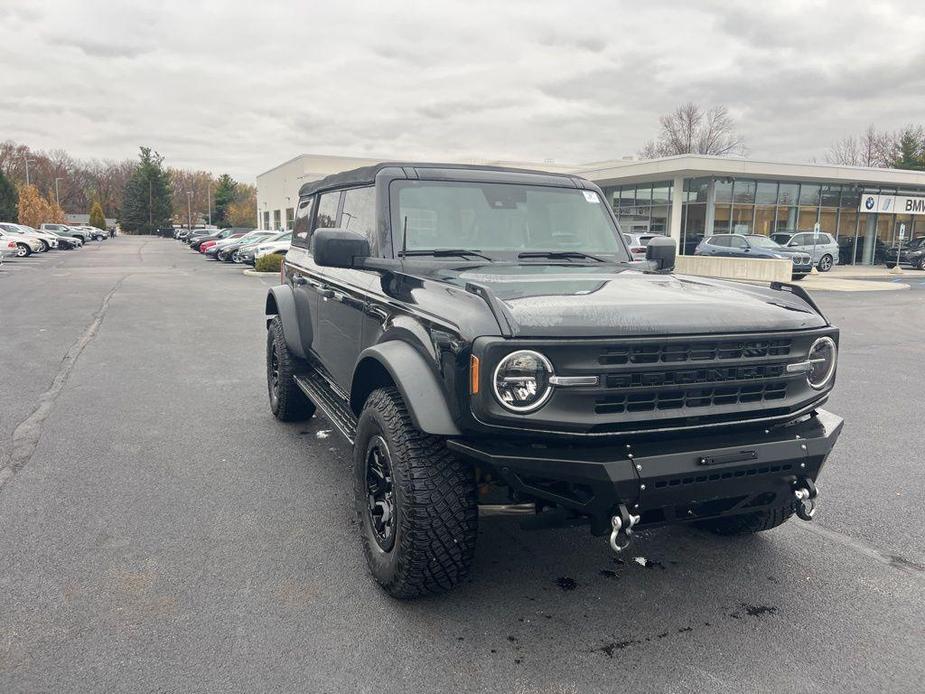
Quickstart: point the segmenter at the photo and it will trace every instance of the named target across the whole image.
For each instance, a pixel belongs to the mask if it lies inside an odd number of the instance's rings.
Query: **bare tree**
[[[734,121],[725,106],[715,106],[706,111],[699,105],[692,102],[677,107],[671,112],[659,117],[660,129],[657,138],[646,143],[639,154],[642,159],[689,154],[727,156],[744,154],[745,149],[742,141],[736,130]]]
[[[830,164],[867,167],[884,168],[892,166],[896,156],[900,134],[883,131],[878,131],[874,125],[870,124],[860,136],[846,136],[833,143],[826,152],[825,159]]]

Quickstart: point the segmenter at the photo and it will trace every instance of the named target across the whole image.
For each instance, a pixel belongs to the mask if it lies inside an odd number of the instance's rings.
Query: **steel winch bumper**
[[[633,527],[680,523],[757,511],[816,498],[814,483],[843,426],[843,419],[825,410],[818,410],[796,421],[766,429],[722,430],[693,434],[659,435],[598,443],[581,440],[480,440],[452,439],[447,442],[453,452],[487,467],[513,489],[517,497],[540,500],[542,506],[554,506],[590,520],[592,532],[599,535],[614,531],[616,518],[622,518],[622,533]]]

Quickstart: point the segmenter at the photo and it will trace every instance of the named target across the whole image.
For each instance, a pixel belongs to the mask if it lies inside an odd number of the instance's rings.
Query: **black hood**
[[[693,276],[648,273],[635,269],[616,266],[493,265],[461,270],[441,270],[436,273],[439,278],[464,288],[468,283],[485,286],[497,298],[496,310],[509,325],[514,337],[584,337],[765,332],[794,330],[824,327],[827,323],[815,309],[794,293],[760,286]]]

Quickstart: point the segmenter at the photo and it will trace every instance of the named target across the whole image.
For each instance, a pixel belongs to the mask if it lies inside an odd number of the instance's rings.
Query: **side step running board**
[[[357,426],[357,419],[334,389],[329,385],[325,379],[314,372],[295,375],[295,381],[299,387],[313,403],[317,406],[352,445],[355,439]]]

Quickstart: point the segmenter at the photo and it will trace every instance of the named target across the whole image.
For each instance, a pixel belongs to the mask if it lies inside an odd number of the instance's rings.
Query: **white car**
[[[15,241],[6,239],[0,239],[0,265],[2,265],[4,259],[8,257],[14,257],[17,252],[17,246]]]
[[[284,255],[288,252],[291,244],[291,234],[281,239],[259,245],[255,250],[254,257],[255,261],[263,256],[278,253]]]
[[[58,248],[58,237],[54,234],[50,232],[40,232],[29,226],[16,223],[0,222],[0,228],[12,232],[18,231],[26,235],[38,238],[44,242],[42,251]]]
[[[42,252],[46,250],[44,241],[36,237],[28,235],[18,229],[12,231],[0,226],[0,243],[7,242],[13,241],[16,249],[15,254],[18,257],[25,257],[30,255],[35,252]]]
[[[646,247],[651,239],[660,236],[664,236],[663,234],[651,233],[624,232],[623,235],[634,261],[646,259]]]

